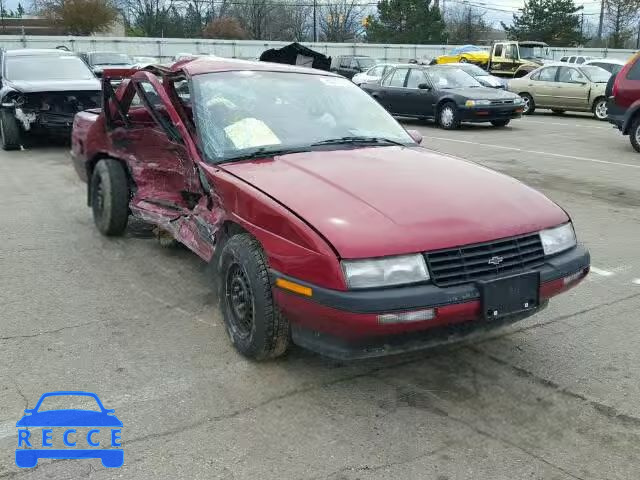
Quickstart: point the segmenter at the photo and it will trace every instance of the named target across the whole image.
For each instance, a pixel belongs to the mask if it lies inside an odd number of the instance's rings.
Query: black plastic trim
[[[304,298],[335,309],[358,313],[378,313],[435,307],[472,301],[481,298],[478,289],[474,283],[444,288],[429,284],[407,286],[381,289],[341,291],[323,288],[280,273],[271,269],[272,278],[282,278],[313,289],[313,296]],[[544,264],[539,270],[541,284],[571,275],[589,267],[590,263],[590,253],[582,246],[577,246],[567,251],[546,259]]]

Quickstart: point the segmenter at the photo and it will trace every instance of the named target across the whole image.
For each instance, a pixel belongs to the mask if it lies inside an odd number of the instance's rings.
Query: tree
[[[380,0],[377,5],[378,13],[377,18],[370,16],[365,20],[367,40],[371,42],[384,43],[429,44],[435,44],[444,42],[446,38],[445,29],[445,24],[442,18],[440,10],[431,0]]]
[[[445,20],[447,28],[447,37],[449,43],[464,44],[475,44],[486,39],[487,33],[491,30],[491,26],[484,18],[486,11],[480,11],[478,8],[470,6],[461,6],[463,7],[452,8],[447,10],[447,15]]]
[[[609,39],[608,46],[612,48],[624,48],[628,42],[634,35],[634,29],[638,22],[640,6],[640,0],[607,0],[605,3],[606,19],[606,23],[609,33]]]
[[[528,0],[518,14],[513,14],[513,23],[509,27],[502,21],[502,26],[510,39],[517,40],[536,40],[543,41],[551,45],[564,46],[576,46],[584,44],[586,40],[581,32],[581,16],[577,13],[582,11],[583,6],[576,6],[573,0]]]
[[[38,0],[36,4],[36,11],[41,15],[51,20],[52,23],[59,25],[69,34],[76,35],[87,35],[107,30],[115,21],[118,14],[116,9],[110,0]]]
[[[269,24],[269,28],[271,31],[270,37],[275,40],[296,41],[300,42],[309,39],[312,24],[309,20],[312,16],[311,6],[307,3],[282,2],[274,6]]]
[[[130,15],[130,26],[132,31],[141,36],[163,37],[168,35],[170,28],[169,22],[171,11],[173,7],[172,0],[126,0],[125,9]]]
[[[323,5],[321,9],[318,23],[320,35],[320,40],[328,42],[342,42],[355,41],[362,34],[364,29],[362,24],[363,8],[358,0],[338,0]]]
[[[236,18],[228,17],[219,17],[210,22],[205,28],[202,33],[205,38],[226,39],[242,39],[246,38],[246,33]]]
[[[271,15],[274,6],[271,0],[244,0],[234,5],[234,12],[241,25],[251,39],[270,40],[268,28]]]

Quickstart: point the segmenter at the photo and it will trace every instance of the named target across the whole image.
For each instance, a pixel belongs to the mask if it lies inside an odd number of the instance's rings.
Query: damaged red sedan
[[[123,235],[130,216],[149,222],[215,266],[220,306],[228,333],[236,349],[250,358],[263,359],[283,354],[292,342],[334,358],[360,358],[414,350],[450,341],[526,318],[546,306],[549,298],[578,284],[589,273],[590,255],[577,241],[571,221],[564,210],[536,191],[495,171],[421,147],[419,134],[408,132],[371,98],[347,80],[326,72],[278,64],[203,58],[141,71],[104,71],[103,108],[76,114],[72,136],[72,156],[77,173],[88,183],[88,199],[98,229],[105,235]]]

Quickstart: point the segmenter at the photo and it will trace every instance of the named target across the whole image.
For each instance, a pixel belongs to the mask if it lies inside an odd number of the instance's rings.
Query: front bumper
[[[516,106],[512,105],[508,106],[504,105],[490,105],[488,106],[466,107],[462,107],[459,109],[460,115],[460,120],[463,122],[486,122],[516,119],[521,118],[523,110],[523,105]]]
[[[294,342],[309,349],[334,358],[347,359],[363,358],[405,352],[450,342],[480,331],[485,331],[526,318],[545,307],[549,298],[577,285],[589,273],[590,257],[586,248],[579,246],[566,252],[548,259],[540,270],[540,305],[537,309],[524,312],[497,320],[485,320],[481,307],[480,291],[475,283],[443,288],[428,284],[384,289],[353,291],[336,291],[322,288],[272,272],[274,277],[288,279],[312,289],[312,297],[304,297],[276,287],[273,292],[277,303],[290,322]],[[379,315],[387,313],[411,312],[426,309],[434,309],[434,317],[429,320],[401,323],[380,323]]]

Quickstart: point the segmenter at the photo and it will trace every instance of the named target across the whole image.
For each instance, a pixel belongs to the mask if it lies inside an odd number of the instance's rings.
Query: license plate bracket
[[[478,282],[477,286],[480,292],[482,306],[484,318],[488,320],[492,320],[515,314],[537,309],[539,305],[539,297],[540,277],[538,272],[528,272],[487,281]]]

